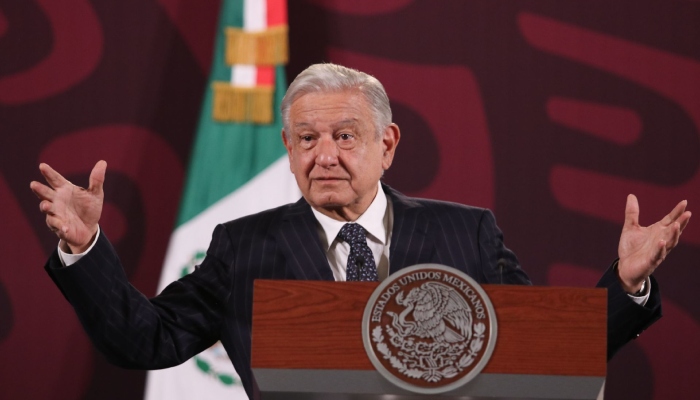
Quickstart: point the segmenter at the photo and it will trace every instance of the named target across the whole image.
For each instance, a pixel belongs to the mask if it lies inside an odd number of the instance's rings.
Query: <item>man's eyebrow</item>
[[[353,118],[351,119],[345,119],[337,122],[331,125],[332,129],[336,129],[340,127],[354,126],[358,125],[359,122],[357,118]],[[298,122],[293,124],[293,128],[313,128],[313,124],[306,122]]]
[[[345,119],[331,125],[334,128],[350,126],[354,126],[358,125],[358,121],[359,122],[357,118],[354,118],[350,119]]]

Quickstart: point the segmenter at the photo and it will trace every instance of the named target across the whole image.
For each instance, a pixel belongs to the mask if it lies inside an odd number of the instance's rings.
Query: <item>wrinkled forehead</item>
[[[367,99],[363,92],[356,88],[348,89],[327,89],[319,88],[316,90],[311,90],[297,93],[289,105],[293,108],[296,103],[302,102],[311,98],[318,99],[321,101],[328,101],[342,99],[361,101],[365,106],[369,106]]]
[[[290,112],[290,125],[295,126],[303,122],[307,119],[321,116],[326,118],[335,119],[334,123],[341,124],[355,124],[365,122],[371,122],[373,116],[368,103],[362,93],[355,91],[338,91],[334,92],[316,92],[308,93],[298,97],[292,102]]]

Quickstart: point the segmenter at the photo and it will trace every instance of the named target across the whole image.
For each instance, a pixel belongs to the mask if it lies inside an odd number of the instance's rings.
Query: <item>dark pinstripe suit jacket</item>
[[[103,233],[91,252],[74,265],[62,269],[57,253],[52,254],[45,268],[75,309],[83,325],[96,346],[111,362],[127,368],[158,369],[177,365],[221,340],[242,380],[249,397],[259,397],[250,368],[252,287],[254,279],[290,279],[333,280],[333,276],[316,230],[316,221],[306,200],[302,199],[295,203],[219,225],[214,232],[207,256],[198,270],[167,287],[160,295],[149,300],[129,284],[114,250]],[[409,198],[385,186],[384,189],[393,205],[394,219],[390,252],[390,272],[421,263],[440,263],[460,269],[481,283],[531,284],[513,253],[503,245],[502,236],[490,211],[451,203]],[[660,316],[660,298],[656,283],[650,300],[645,308],[634,304],[622,290],[611,267],[598,284],[609,288],[609,356]]]

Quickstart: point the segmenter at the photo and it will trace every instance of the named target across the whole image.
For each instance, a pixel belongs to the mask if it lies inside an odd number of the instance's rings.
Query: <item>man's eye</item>
[[[353,137],[352,136],[351,134],[343,133],[344,134],[340,134],[339,136],[341,140],[349,140]]]
[[[305,142],[309,142],[313,139],[310,135],[306,135],[301,137],[301,140]]]

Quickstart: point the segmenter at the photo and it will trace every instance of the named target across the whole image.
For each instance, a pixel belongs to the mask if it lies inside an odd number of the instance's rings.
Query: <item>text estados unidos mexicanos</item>
[[[388,287],[379,297],[372,311],[372,322],[381,322],[382,313],[387,303],[395,293],[401,290],[401,287],[416,281],[442,281],[447,283],[460,290],[471,302],[476,314],[477,319],[485,319],[485,310],[481,300],[474,290],[464,282],[458,278],[454,276],[446,274],[443,276],[441,272],[437,271],[420,271],[400,278],[398,282],[400,284],[395,283]]]

